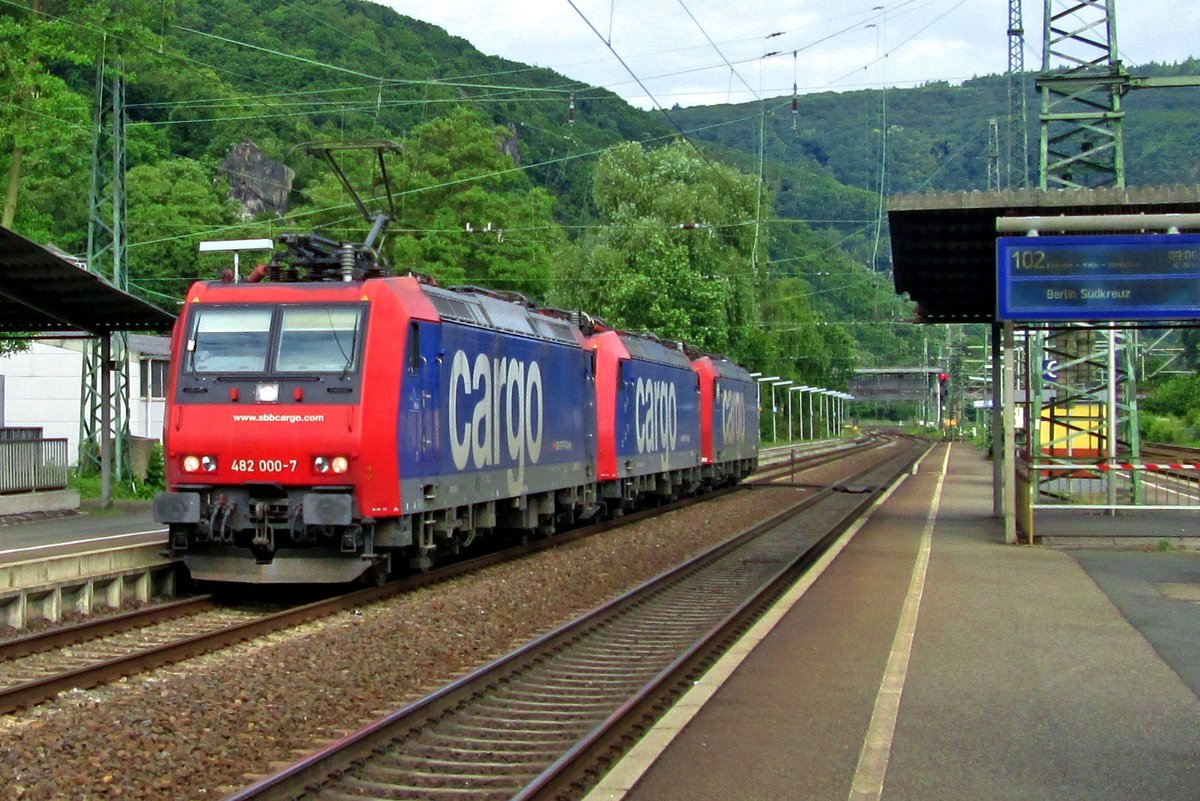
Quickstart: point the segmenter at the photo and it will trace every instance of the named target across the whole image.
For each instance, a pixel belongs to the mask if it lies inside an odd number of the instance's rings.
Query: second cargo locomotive
[[[720,357],[686,352],[683,347],[475,288],[443,289],[413,276],[391,277],[346,268],[332,280],[286,281],[287,273],[275,268],[272,281],[202,282],[192,286],[175,329],[164,436],[168,489],[155,499],[155,518],[170,527],[170,546],[197,579],[257,583],[332,583],[385,575],[399,566],[426,567],[441,552],[454,552],[497,530],[544,534],[602,513],[618,513],[646,500],[672,499],[742,479],[756,466],[758,438],[757,385],[745,370]]]

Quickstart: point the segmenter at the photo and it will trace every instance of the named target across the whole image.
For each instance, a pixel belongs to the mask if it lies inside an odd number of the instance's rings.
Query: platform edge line
[[[932,547],[932,536],[938,515],[951,449],[948,445],[923,529],[917,556],[894,639],[848,796],[849,801],[877,801],[881,798],[892,746],[903,691],[920,609]]]
[[[870,506],[865,514],[848,527],[778,602],[756,622],[730,651],[708,670],[644,736],[601,779],[584,797],[582,801],[622,801],[663,752],[739,666],[821,576],[853,538],[870,520],[877,509],[891,497],[915,470],[900,475]]]

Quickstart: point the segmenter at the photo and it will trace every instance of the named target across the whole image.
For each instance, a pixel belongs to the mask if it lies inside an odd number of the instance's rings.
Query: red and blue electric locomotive
[[[244,282],[203,282],[192,286],[174,332],[164,436],[168,489],[154,500],[155,518],[170,527],[170,545],[196,579],[256,583],[330,583],[382,576],[403,565],[420,568],[497,530],[547,533],[601,513],[628,509],[647,497],[674,498],[742,478],[756,465],[758,420],[754,381],[738,366],[647,337],[608,330],[597,323],[475,288],[444,289],[413,277],[386,277],[359,256],[341,258],[341,268],[315,272],[302,281],[294,267],[275,264]],[[336,263],[336,244],[314,237],[287,237],[292,257],[322,250]]]

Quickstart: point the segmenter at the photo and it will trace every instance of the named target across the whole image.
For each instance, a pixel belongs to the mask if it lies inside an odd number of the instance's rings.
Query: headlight
[[[267,403],[274,403],[278,401],[279,387],[278,383],[260,383],[256,385],[255,394],[256,401]]]
[[[184,457],[182,464],[182,468],[185,473],[194,473],[202,471],[211,473],[217,470],[217,462],[216,458],[210,455],[199,456],[189,455]]]
[[[332,457],[324,456],[317,456],[313,458],[312,465],[314,472],[320,474],[332,473],[337,474],[343,474],[348,471],[349,463],[348,458],[344,456],[336,456]]]

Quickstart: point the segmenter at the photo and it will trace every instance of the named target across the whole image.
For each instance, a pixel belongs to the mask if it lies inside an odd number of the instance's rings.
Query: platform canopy
[[[0,227],[0,334],[36,334],[77,331],[102,336],[118,331],[169,332],[175,320],[174,316],[109,284],[100,277],[7,229]]]
[[[1200,213],[1200,186],[1190,185],[1175,187],[1111,188],[1076,190],[981,192],[894,196],[889,199],[888,210],[895,288],[898,294],[906,293],[917,304],[919,321],[931,323],[996,322],[996,221],[998,217],[1164,214]]]

